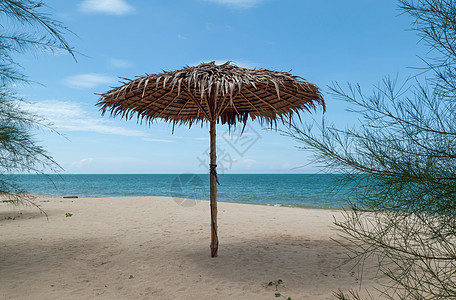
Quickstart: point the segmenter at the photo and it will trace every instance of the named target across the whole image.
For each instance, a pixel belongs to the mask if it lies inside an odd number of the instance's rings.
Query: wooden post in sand
[[[210,198],[211,220],[211,257],[217,257],[218,247],[217,224],[217,189],[216,156],[216,121],[212,120],[210,123]]]

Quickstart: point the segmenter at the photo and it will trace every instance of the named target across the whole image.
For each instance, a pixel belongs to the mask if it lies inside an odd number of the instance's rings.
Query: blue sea
[[[26,193],[63,196],[94,197],[161,196],[165,196],[205,200],[209,200],[209,174],[79,174],[65,174],[61,175],[14,175],[14,180]],[[339,208],[348,207],[349,200],[353,200],[350,184],[343,184],[342,175],[318,174],[223,174],[218,176],[218,201],[229,202],[273,205],[327,208]]]

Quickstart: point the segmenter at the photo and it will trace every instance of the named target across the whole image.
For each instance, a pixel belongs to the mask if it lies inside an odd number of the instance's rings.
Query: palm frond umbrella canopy
[[[270,126],[276,126],[278,121],[284,122],[294,114],[300,118],[299,113],[303,111],[310,111],[320,105],[325,111],[325,103],[318,87],[288,73],[272,71],[264,69],[248,69],[239,67],[229,62],[221,65],[210,62],[191,67],[187,66],[181,70],[149,75],[125,82],[119,87],[102,94],[97,104],[103,115],[108,112],[113,116],[120,116],[127,119],[137,116],[139,121],[153,122],[158,119],[170,122],[174,125],[186,125],[190,127],[196,123],[210,123],[210,196],[211,220],[211,256],[216,258],[218,249],[217,224],[217,188],[216,155],[216,123],[227,124],[232,127],[239,122],[245,125],[248,119],[257,120]]]

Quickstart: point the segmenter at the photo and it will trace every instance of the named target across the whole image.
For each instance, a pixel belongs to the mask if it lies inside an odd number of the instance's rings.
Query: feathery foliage
[[[28,83],[26,76],[21,72],[21,67],[14,61],[14,55],[20,53],[37,49],[43,51],[66,51],[74,57],[74,52],[63,37],[63,32],[68,31],[61,23],[53,19],[47,13],[41,12],[45,5],[42,1],[26,0],[2,0],[0,4],[0,195],[6,195],[16,202],[28,202],[30,198],[21,193],[25,192],[20,187],[15,185],[12,174],[17,173],[37,173],[42,174],[44,169],[57,171],[60,167],[58,165],[42,146],[38,145],[33,134],[34,130],[42,128],[50,128],[44,119],[23,109],[23,100],[17,97],[13,89],[14,83]]]
[[[60,23],[50,17],[50,15],[41,11],[45,6],[44,2],[32,0],[2,0],[0,3],[0,81],[2,86],[20,81],[27,82],[26,78],[20,70],[20,66],[14,61],[13,54],[34,50],[38,50],[52,52],[64,51],[70,53],[75,59],[75,53],[63,37],[63,33],[69,30]]]
[[[300,127],[295,125],[291,127],[289,134],[303,144],[303,148],[313,150],[316,161],[332,172],[346,173],[348,179],[357,182],[358,201],[353,204],[353,210],[346,211],[344,219],[336,222],[352,259],[361,266],[368,257],[377,259],[379,272],[391,280],[384,288],[384,296],[396,299],[456,299],[456,101],[456,2],[448,0],[399,0],[399,6],[402,11],[414,19],[413,27],[431,50],[424,60],[427,64],[426,75],[433,74],[431,78],[420,80],[418,76],[398,87],[394,80],[387,79],[375,89],[373,95],[365,95],[358,85],[350,85],[346,91],[337,84],[332,87],[332,94],[347,102],[352,108],[350,112],[360,116],[361,124],[351,129],[340,129],[334,126],[327,126],[325,121],[319,126]]]

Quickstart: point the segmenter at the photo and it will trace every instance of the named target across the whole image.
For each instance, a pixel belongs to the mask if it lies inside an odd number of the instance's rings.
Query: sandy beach
[[[158,197],[106,198],[84,198],[70,199],[53,196],[39,196],[36,202],[48,214],[48,219],[35,208],[14,207],[6,203],[0,203],[0,299],[275,299],[275,288],[267,285],[269,281],[284,280],[278,290],[285,296],[294,299],[333,299],[333,290],[360,289],[358,274],[350,265],[341,265],[345,256],[344,249],[331,239],[338,239],[338,233],[332,229],[333,218],[340,218],[341,211],[223,203],[219,203],[218,232],[220,242],[218,258],[210,258],[209,202]],[[367,271],[362,280],[361,295],[367,289],[378,299],[372,288],[376,283],[373,271]]]

